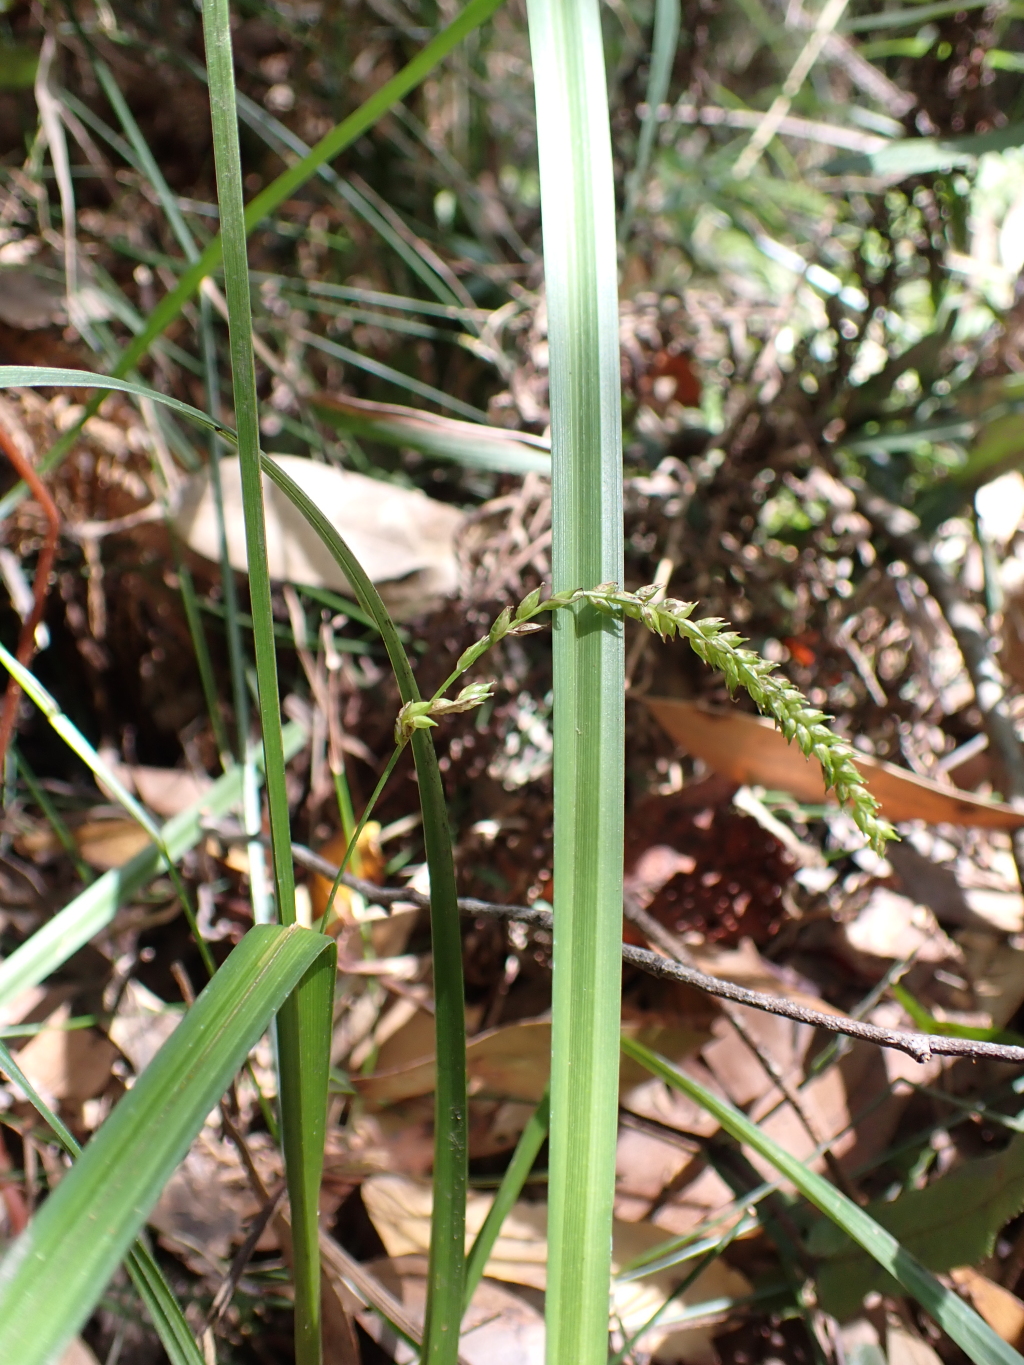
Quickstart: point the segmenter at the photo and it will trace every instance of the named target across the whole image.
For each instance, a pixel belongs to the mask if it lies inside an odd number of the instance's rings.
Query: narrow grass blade
[[[445,56],[497,9],[502,0],[471,0],[461,14],[399,72],[381,87],[355,112],[333,128],[301,160],[284,172],[254,198],[246,210],[247,233],[292,195],[326,163],[332,160],[373,126],[394,104],[422,82]],[[162,299],[152,314],[145,331],[127,348],[118,365],[120,374],[132,367],[177,315],[205,276],[213,273],[222,258],[223,239],[219,236],[211,241],[196,264],[183,275],[177,287]]]
[[[139,1239],[126,1257],[126,1268],[134,1286],[144,1304],[155,1329],[172,1365],[208,1365],[205,1355],[200,1351],[183,1312],[152,1253]]]
[[[705,1252],[665,1300],[633,1334],[624,1341],[622,1346],[610,1360],[608,1365],[619,1365],[627,1358],[633,1358],[634,1350],[643,1337],[664,1317],[669,1309],[714,1262],[727,1248],[738,1234],[739,1223],[730,1229],[711,1247]]]
[[[150,844],[120,868],[110,870],[91,884],[0,964],[0,1007],[22,992],[45,979],[113,920],[120,906],[165,870],[164,858],[155,844]],[[217,780],[201,799],[164,824],[161,831],[163,844],[171,858],[177,861],[201,840],[204,825],[226,815],[238,806],[243,793],[243,775],[240,766]],[[301,750],[307,739],[306,730],[295,722],[284,731],[285,755],[289,759]]]
[[[0,1264],[0,1359],[24,1365],[48,1365],[86,1319],[202,1123],[284,1001],[311,970],[323,973],[333,982],[335,967],[333,941],[300,927],[254,927],[235,949],[131,1091],[121,1101]]]
[[[471,421],[486,422],[487,414],[481,410],[474,407],[371,357],[311,332],[298,332],[299,340],[364,371],[457,413]]]
[[[159,828],[145,809],[128,791],[74,724],[61,710],[59,704],[29,670],[20,663],[4,646],[0,644],[0,662],[24,692],[42,712],[54,730],[89,769],[95,777],[142,827],[158,847],[162,837]]]
[[[399,311],[463,321],[469,325],[486,319],[486,309],[466,309],[460,305],[451,305],[350,285],[341,285],[321,280],[310,280],[304,283],[308,293],[302,301],[304,307],[309,307],[312,301],[320,298],[345,299],[363,303],[378,305]],[[289,277],[264,275],[255,278],[276,280],[285,290],[299,288],[298,282]]]
[[[548,1135],[549,1113],[549,1098],[546,1093],[521,1134],[514,1153],[500,1184],[494,1200],[467,1256],[464,1302],[467,1308],[483,1275],[488,1259],[505,1221],[529,1176],[536,1158]]]
[[[434,1212],[429,1259],[423,1361],[436,1365],[456,1365],[465,1273],[465,1210],[467,1179],[467,1103],[464,1001],[460,930],[455,874],[443,787],[429,730],[416,730],[411,741],[419,785],[426,857],[430,878],[430,902],[434,976],[437,1077],[435,1099]],[[342,538],[320,510],[274,461],[263,455],[262,469],[296,506],[323,541],[341,567],[361,607],[373,617],[388,652],[403,703],[420,700],[420,694],[402,641],[377,591]]]
[[[680,0],[656,0],[651,56],[646,95],[647,110],[642,123],[635,166],[629,179],[626,207],[619,230],[620,239],[624,242],[628,239],[638,202],[643,191],[659,122],[659,110],[667,98],[678,41],[681,21]]]
[[[0,367],[0,389],[23,387],[88,388],[122,392],[163,404],[187,418],[234,440],[234,432],[200,410],[138,382],[78,369],[13,365]],[[0,517],[7,515],[12,508],[0,508]]]
[[[206,1365],[178,1302],[147,1246],[140,1238],[128,1253],[126,1268],[149,1313],[154,1326],[173,1365]],[[4,1044],[0,1042],[0,1070],[20,1088],[50,1128],[64,1149],[73,1159],[79,1157],[82,1149],[65,1125],[49,1108],[16,1063]]]
[[[286,927],[296,922],[295,885],[277,667],[271,584],[268,564],[259,441],[259,419],[241,160],[235,90],[229,0],[203,0],[202,8],[222,238],[233,393],[241,481],[258,697],[268,804],[277,918]],[[277,1036],[281,1126],[292,1221],[296,1365],[320,1365],[322,1358],[318,1222],[318,1200],[325,1135],[333,976],[325,983],[318,965],[312,976],[302,982],[278,1019]]]
[[[547,1358],[551,1365],[604,1365],[607,1355],[612,1207],[615,1173],[621,966],[624,727],[624,665],[622,624],[590,608],[558,612],[554,622],[554,927],[548,1285],[546,1298]],[[597,0],[527,0],[536,99],[549,344],[553,478],[553,584],[555,591],[623,579],[622,472],[617,264],[611,147],[600,15]]]
[[[290,818],[285,781],[271,588],[267,558],[265,520],[260,469],[259,425],[241,166],[228,0],[204,0],[203,12],[217,185],[222,237],[236,427],[242,489],[255,656],[278,918],[285,926],[295,921],[294,873],[290,845]]]
[[[61,710],[55,700],[33,675],[0,644],[0,661],[21,688],[43,712],[52,728],[90,769],[99,784],[108,790],[122,806],[140,825],[160,851],[179,898],[197,947],[210,975],[214,970],[213,959],[198,929],[189,893],[177,870],[175,863],[163,843],[160,829],[141,804],[127,790],[77,728]]]
[[[90,52],[92,68],[128,139],[138,169],[146,176],[157,195],[162,210],[186,258],[191,262],[197,260],[200,254],[179,207],[177,199],[171,191],[129,107],[108,66]]]
[[[175,571],[195,656],[206,707],[222,767],[225,771],[232,765],[233,755],[218,692],[215,674],[191,572],[180,552],[178,545],[174,543]],[[214,454],[211,466],[217,461]]]
[[[742,1142],[772,1163],[805,1197],[880,1263],[920,1304],[977,1365],[1020,1365],[1024,1357],[1002,1340],[974,1310],[941,1283],[886,1230],[820,1175],[811,1171],[742,1114],[667,1061],[634,1040],[622,1038],[622,1051],[670,1086],[682,1092],[713,1116],[732,1137]]]
[[[428,262],[402,237],[356,188],[345,180],[327,164],[320,164],[315,172],[353,210],[357,213],[406,264],[436,297],[447,303],[456,303],[454,295]],[[312,150],[296,134],[257,103],[239,92],[238,101],[240,117],[288,162],[292,155],[306,159]],[[200,69],[195,72],[204,80],[207,74]]]
[[[532,472],[550,476],[551,462],[547,442],[542,438],[476,423],[464,422],[398,405],[319,393],[307,400],[329,424],[339,429],[390,445],[415,449],[432,458],[456,462],[468,467],[520,475]]]

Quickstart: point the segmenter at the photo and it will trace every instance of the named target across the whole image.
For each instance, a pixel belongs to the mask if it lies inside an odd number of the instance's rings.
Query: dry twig
[[[625,943],[621,946],[623,961],[651,975],[693,987],[715,997],[788,1018],[824,1030],[903,1052],[922,1064],[935,1055],[972,1057],[1019,1065],[1024,1063],[1024,1047],[947,1036],[884,1028],[842,1015],[812,1008],[787,998],[749,989],[654,953]],[[472,898],[458,898],[461,913],[513,920],[548,932],[554,927],[552,914],[526,906],[496,904]],[[399,902],[428,907],[430,897],[406,888],[386,888],[345,873],[340,882],[372,902],[386,907]],[[333,880],[339,868],[301,845],[292,845],[295,861]]]
[[[820,1149],[833,1181],[847,1196],[856,1202],[856,1194],[827,1142],[822,1138],[799,1096],[769,1055],[760,1045],[747,1028],[742,1015],[732,1002],[723,1001],[722,1008],[733,1029],[758,1062],[770,1081],[788,1103],[816,1149]],[[626,917],[643,933],[649,942],[675,961],[691,967],[692,962],[685,945],[646,910],[637,905],[630,905],[628,897],[624,907]]]

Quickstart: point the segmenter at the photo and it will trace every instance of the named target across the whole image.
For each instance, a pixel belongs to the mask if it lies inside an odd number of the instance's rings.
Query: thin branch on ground
[[[749,989],[672,960],[657,953],[623,943],[622,952],[623,961],[655,977],[688,985],[709,995],[883,1047],[900,1051],[922,1064],[935,1056],[960,1056],[1019,1065],[1024,1063],[1024,1047],[947,1036],[884,1028],[842,1015],[812,1008],[791,999]],[[472,898],[458,898],[461,913],[512,920],[543,931],[553,930],[553,917],[549,912],[525,906],[496,904]],[[400,902],[429,908],[429,896],[407,888],[385,888],[347,873],[341,877],[341,883],[373,903],[386,908]],[[339,871],[336,865],[300,845],[292,845],[295,862],[333,880]]]
[[[856,1194],[827,1142],[817,1130],[798,1095],[769,1055],[751,1034],[737,1006],[728,1001],[722,1001],[722,1008],[731,1025],[743,1043],[756,1059],[769,1079],[792,1109],[816,1149],[820,1149],[833,1181],[847,1196],[856,1200]],[[631,903],[628,897],[624,905],[625,916],[644,934],[650,944],[667,954],[678,963],[693,967],[692,959],[684,943],[645,909]]]
[[[228,1271],[217,1290],[204,1320],[204,1330],[215,1327],[229,1307],[255,1251],[258,1242],[276,1213],[286,1189],[285,1183],[281,1182],[276,1191],[270,1194],[253,1220],[245,1239],[235,1256]]]

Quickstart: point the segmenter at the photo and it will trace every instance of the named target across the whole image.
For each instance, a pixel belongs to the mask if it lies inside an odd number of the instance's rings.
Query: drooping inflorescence
[[[719,618],[690,619],[697,604],[659,597],[662,590],[656,583],[628,593],[613,583],[604,583],[594,588],[563,591],[544,599],[536,588],[514,610],[506,606],[486,635],[462,653],[452,674],[430,700],[404,706],[396,724],[396,741],[405,742],[414,728],[436,724],[432,717],[477,706],[490,695],[493,684],[477,683],[463,689],[452,702],[443,697],[448,688],[491,647],[506,636],[526,634],[544,628],[535,618],[540,614],[586,602],[605,615],[634,618],[665,641],[682,636],[702,661],[722,673],[731,693],[741,687],[764,715],[771,717],[789,742],[795,742],[806,757],[819,762],[827,788],[835,792],[873,848],[879,851],[896,835],[890,824],[878,814],[879,807],[854,764],[851,747],[828,727],[826,714],[811,705],[796,686],[775,671],[774,665],[743,645],[744,639]]]

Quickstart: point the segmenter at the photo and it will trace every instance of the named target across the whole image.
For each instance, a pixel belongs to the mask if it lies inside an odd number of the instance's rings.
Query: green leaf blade
[[[148,1312],[159,1337],[173,1365],[205,1365],[179,1303],[142,1238],[136,1241],[126,1260],[126,1268]],[[4,1044],[0,1041],[0,1071],[19,1087],[47,1124],[68,1155],[74,1159],[81,1155],[81,1147],[57,1115],[53,1113],[14,1060]]]
[[[434,1196],[424,1333],[423,1360],[436,1365],[456,1365],[465,1276],[465,1210],[468,1179],[466,1048],[461,934],[451,838],[441,777],[429,731],[415,730],[411,742],[419,786],[427,866],[429,870],[435,1006],[435,1043],[438,1062],[435,1102]],[[406,651],[380,595],[337,530],[303,490],[272,459],[262,455],[262,469],[300,511],[334,556],[362,607],[376,623],[388,653],[404,705],[422,700]]]
[[[557,613],[553,626],[554,885],[555,893],[550,1113],[549,1238],[546,1353],[550,1365],[604,1365],[607,1355],[612,1212],[617,1132],[618,1038],[620,1017],[624,771],[624,641],[622,621],[582,602]],[[554,592],[623,581],[622,468],[617,256],[610,130],[601,22],[597,0],[527,0],[536,103],[549,345],[552,462],[553,582]]]
[[[1024,1357],[999,1337],[977,1313],[943,1284],[887,1230],[866,1212],[771,1139],[741,1113],[661,1057],[634,1040],[622,1038],[622,1050],[656,1076],[700,1104],[732,1136],[772,1163],[804,1196],[861,1247],[917,1301],[977,1365],[1020,1365]]]
[[[0,1359],[24,1365],[48,1365],[87,1318],[189,1144],[270,1021],[318,957],[333,950],[331,941],[302,927],[257,926],[237,946],[145,1072],[111,1114],[30,1225],[0,1263]]]

